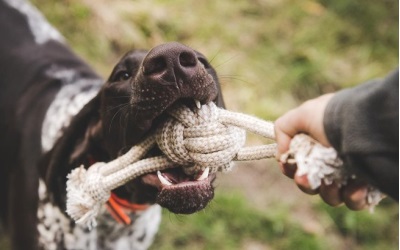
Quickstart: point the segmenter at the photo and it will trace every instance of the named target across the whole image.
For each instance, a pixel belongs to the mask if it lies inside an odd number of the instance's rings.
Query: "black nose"
[[[175,84],[182,85],[194,76],[197,72],[198,62],[195,52],[191,48],[176,42],[171,42],[156,47],[151,50],[143,61],[143,75],[153,80],[159,81],[160,84],[170,85]]]

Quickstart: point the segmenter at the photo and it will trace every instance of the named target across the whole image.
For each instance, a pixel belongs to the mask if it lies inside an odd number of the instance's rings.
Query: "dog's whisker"
[[[213,66],[215,69],[218,68],[223,65],[229,62],[237,57],[237,55],[233,55],[235,56],[232,56],[224,61],[222,62],[217,65],[213,65]]]
[[[114,111],[112,110],[120,108],[126,106],[127,106],[130,104],[128,103],[124,103],[113,107],[110,107],[108,110],[107,108],[107,112]]]
[[[130,95],[123,95],[119,96],[114,96],[109,98],[116,99],[125,98],[129,98],[132,96]]]
[[[248,84],[252,84],[252,83],[246,80],[245,79],[235,75],[221,75],[223,76],[219,76],[219,79],[222,81],[227,79],[229,80],[233,80],[241,82]]]
[[[123,106],[116,112],[115,113],[111,119],[111,121],[109,127],[109,132],[111,132],[113,121],[114,123],[114,120],[119,113],[123,111],[127,108],[128,108],[128,104],[123,104],[125,105],[121,105]]]
[[[129,116],[129,112],[124,112],[122,116],[121,114],[119,121],[120,119],[120,127],[126,127],[126,126],[128,123]],[[126,107],[122,107],[122,109],[126,109],[128,106],[124,106]],[[127,130],[127,129],[122,130],[124,131],[125,134]]]
[[[220,50],[218,50],[215,54],[209,61],[210,64],[212,64],[212,63],[216,57],[217,57],[220,52]]]

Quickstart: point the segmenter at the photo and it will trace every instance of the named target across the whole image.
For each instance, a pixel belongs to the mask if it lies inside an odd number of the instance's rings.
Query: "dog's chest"
[[[104,208],[97,218],[98,226],[94,229],[90,231],[83,226],[77,225],[56,206],[51,203],[44,182],[39,179],[39,201],[37,214],[38,222],[39,244],[42,249],[123,249],[147,249],[151,244],[157,231],[161,220],[161,208],[157,205],[153,205],[145,211],[139,213],[131,214],[132,224],[129,226],[118,224]],[[51,76],[61,80],[63,84],[56,97],[49,107],[42,128],[42,148],[45,153],[53,147],[55,141],[61,136],[62,128],[68,125],[72,117],[76,115],[85,104],[96,95],[102,82],[98,79],[87,79],[79,78],[73,70],[59,69],[54,69],[47,72]]]
[[[45,184],[40,180],[39,191],[38,223],[39,241],[40,247],[44,249],[91,249],[95,250],[100,249],[147,249],[151,244],[158,229],[161,219],[161,209],[158,205],[154,205],[143,212],[135,214],[131,214],[132,224],[129,226],[118,224],[104,208],[97,218],[98,224],[96,228],[90,231],[83,226],[77,225],[64,214],[60,209],[52,204],[47,195]]]

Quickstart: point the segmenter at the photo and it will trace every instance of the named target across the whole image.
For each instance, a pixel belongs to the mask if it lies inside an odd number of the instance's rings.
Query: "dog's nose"
[[[156,47],[151,50],[144,59],[142,68],[144,76],[160,82],[160,84],[169,85],[177,84],[178,87],[184,84],[196,74],[198,63],[197,57],[193,49],[176,42],[171,42]]]

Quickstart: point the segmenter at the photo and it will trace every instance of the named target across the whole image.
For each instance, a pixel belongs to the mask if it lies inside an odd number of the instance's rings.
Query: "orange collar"
[[[120,223],[126,225],[130,225],[132,221],[131,220],[127,213],[142,211],[146,210],[149,206],[150,205],[144,204],[139,204],[131,203],[128,201],[124,199],[120,198],[112,192],[111,191],[111,195],[106,205],[107,209],[115,220]]]

